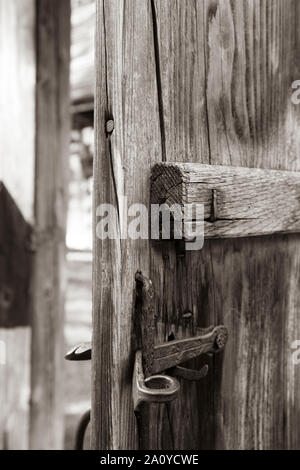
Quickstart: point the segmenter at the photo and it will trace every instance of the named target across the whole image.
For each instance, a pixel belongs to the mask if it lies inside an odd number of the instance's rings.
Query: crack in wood
[[[165,133],[164,112],[164,108],[162,90],[162,85],[160,65],[160,57],[159,42],[157,20],[156,9],[155,4],[155,0],[151,0],[151,6],[153,29],[153,38],[154,50],[156,73],[157,90],[158,100],[158,106],[160,125],[161,140],[162,154],[162,161],[166,161],[166,142]]]

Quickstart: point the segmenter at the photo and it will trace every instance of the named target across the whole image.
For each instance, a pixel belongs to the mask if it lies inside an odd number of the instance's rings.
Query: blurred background
[[[70,154],[70,169],[69,198],[67,224],[67,282],[65,312],[65,323],[64,334],[66,352],[78,343],[91,341],[92,316],[92,180],[94,145],[94,45],[95,23],[95,0],[72,0],[71,29],[71,101],[72,123]],[[90,407],[90,372],[91,362],[65,362],[65,440],[65,449],[74,449],[75,431],[81,417]],[[85,440],[85,448],[89,448],[89,428]]]
[[[0,279],[0,449],[74,449],[76,428],[83,413],[90,409],[91,362],[68,362],[64,360],[65,353],[79,343],[91,341],[92,329],[92,190],[94,143],[94,53],[96,6],[95,0],[0,0]]]

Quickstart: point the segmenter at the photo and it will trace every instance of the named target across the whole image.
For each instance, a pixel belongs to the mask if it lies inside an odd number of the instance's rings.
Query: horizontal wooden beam
[[[196,164],[192,163],[164,163],[153,166],[151,180],[151,204],[166,204],[170,207],[174,204],[179,204],[182,208],[199,204],[204,204],[204,237],[209,238],[229,238],[255,236],[279,233],[292,233],[300,231],[300,172],[284,171]],[[196,224],[203,224],[203,220],[192,220],[184,223],[184,238],[189,239],[194,232]]]

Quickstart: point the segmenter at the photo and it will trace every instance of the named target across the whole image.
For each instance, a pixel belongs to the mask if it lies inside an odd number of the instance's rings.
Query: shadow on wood
[[[23,326],[28,326],[30,323],[29,300],[29,287],[31,267],[30,245],[31,243],[31,227],[25,220],[13,199],[9,194],[4,184],[0,182],[0,284],[0,328],[11,328]]]

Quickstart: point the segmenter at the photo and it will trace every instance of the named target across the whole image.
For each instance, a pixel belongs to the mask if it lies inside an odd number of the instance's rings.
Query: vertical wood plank
[[[170,0],[145,2],[133,1],[122,4],[97,0],[97,153],[95,167],[95,211],[100,202],[119,204],[119,219],[114,228],[117,234],[121,232],[125,223],[121,195],[126,194],[131,202],[143,202],[147,189],[147,176],[150,164],[160,159],[252,167],[298,170],[299,135],[299,109],[291,103],[291,83],[300,76],[299,64],[296,59],[299,54],[300,38],[297,28],[300,12],[297,0],[248,1],[230,0],[180,1]],[[131,356],[131,318],[133,306],[134,273],[138,267],[150,274],[156,291],[157,341],[167,340],[172,333],[178,338],[196,333],[198,327],[224,323],[230,329],[230,340],[223,356],[206,359],[210,367],[208,377],[199,383],[182,383],[181,399],[171,406],[170,420],[162,406],[150,407],[149,448],[204,449],[243,449],[296,448],[299,440],[299,371],[291,364],[291,342],[299,336],[299,235],[250,239],[209,241],[199,253],[183,253],[171,243],[159,248],[151,248],[149,265],[149,247],[127,241],[95,241],[94,285],[93,448],[131,448],[133,444],[133,415],[130,402]],[[114,117],[116,128],[110,139],[105,133],[105,120]],[[182,316],[188,311],[193,313],[188,322]],[[192,361],[191,366],[200,366],[202,361]]]
[[[298,236],[275,236],[262,239],[206,242],[203,251],[180,256],[173,247],[164,255],[165,263],[163,286],[157,276],[151,274],[161,294],[159,317],[165,338],[173,329],[176,336],[192,333],[197,326],[224,323],[229,327],[230,339],[224,354],[224,365],[220,356],[208,361],[210,369],[208,377],[198,384],[183,384],[180,405],[172,405],[172,422],[175,435],[175,448],[231,448],[242,449],[295,448],[299,440],[298,429],[300,403],[296,393],[300,378],[298,369],[291,364],[291,341],[299,336],[299,296],[298,292],[300,248]],[[203,2],[155,1],[158,27],[166,142],[166,159],[171,160],[291,170],[299,170],[299,109],[291,103],[291,84],[300,75],[298,59],[300,44],[297,28],[300,18],[299,2],[293,1],[223,1],[207,0]],[[206,111],[208,138],[194,139],[201,147],[194,152],[190,150],[194,128]],[[187,326],[181,316],[187,309],[193,313],[192,323]],[[192,81],[198,61],[200,71],[198,80]]]
[[[145,240],[134,240],[127,238],[125,233],[127,209],[121,200],[124,195],[128,198],[128,206],[134,203],[149,204],[149,181],[151,164],[161,159],[161,147],[153,39],[153,28],[150,3],[145,0],[133,0],[129,2],[120,2],[116,0],[97,0],[96,67],[96,150],[94,173],[94,246],[93,289],[93,345],[92,448],[97,449],[134,449],[137,443],[131,393],[133,359],[133,326],[135,273],[139,269],[149,276],[149,242]],[[98,205],[109,203],[118,208],[117,219],[112,227],[117,239],[98,240],[96,233],[97,224],[101,219],[95,215]],[[110,137],[105,133],[105,124],[108,119],[114,119],[115,128]],[[124,239],[119,238],[123,233]]]
[[[31,424],[30,447],[34,449],[58,449],[63,447],[63,417],[64,413],[63,398],[63,333],[65,274],[64,269],[66,209],[68,190],[68,163],[70,118],[69,107],[70,18],[70,0],[36,0],[37,46],[37,83],[36,106],[36,182],[35,205],[35,232],[33,264],[32,303],[32,368],[31,391]]]
[[[206,81],[205,59],[206,47],[205,28],[203,28],[204,2],[179,1],[154,1],[154,7],[158,28],[158,37],[161,81],[162,85],[161,96],[165,129],[166,160],[210,163],[210,154],[209,129],[207,123]],[[208,281],[211,274],[211,263],[209,250],[184,255],[172,242],[153,252],[156,262],[153,262],[151,275],[157,295],[157,306],[158,328],[157,341],[168,341],[169,336],[173,335],[177,338],[195,335],[197,326],[204,327],[214,323],[208,316],[213,307],[213,288]],[[207,439],[211,439],[212,431],[208,418],[203,421],[202,410],[197,403],[204,401],[209,409],[212,398],[210,394],[204,394],[200,401],[197,397],[199,384],[187,383],[182,380],[180,398],[170,406],[169,420],[165,409],[160,405],[158,415],[154,415],[149,419],[159,421],[157,427],[153,427],[150,442],[151,448],[199,449],[200,434],[199,423],[204,421],[203,426],[207,426]],[[202,361],[191,361],[189,367],[200,367]],[[187,312],[193,312],[193,317],[187,321],[182,316]],[[198,288],[203,293],[199,296],[195,295]],[[211,370],[212,360],[207,361]],[[212,381],[210,374],[206,380]],[[172,431],[173,439],[169,439]]]
[[[299,386],[299,371],[291,362],[291,343],[293,337],[297,338],[299,333],[299,295],[295,287],[299,282],[299,261],[300,257],[299,236],[278,237],[258,240],[251,244],[247,241],[225,243],[221,248],[219,243],[213,244],[214,273],[215,281],[219,287],[216,291],[216,304],[220,312],[226,300],[226,316],[232,324],[233,342],[225,360],[220,398],[217,407],[220,418],[219,428],[224,440],[223,445],[228,448],[244,448],[271,449],[294,448],[299,443],[298,426],[300,404],[294,392]],[[293,105],[291,99],[291,84],[299,74],[299,65],[297,59],[300,47],[298,28],[300,17],[299,2],[287,1],[234,3],[221,1],[207,25],[207,34],[211,41],[220,45],[211,54],[207,64],[222,63],[222,68],[208,76],[208,84],[215,80],[225,81],[226,99],[218,107],[212,93],[208,95],[209,108],[214,114],[219,109],[219,115],[212,114],[209,122],[219,130],[222,120],[225,126],[222,133],[226,139],[223,155],[217,150],[220,143],[220,139],[212,138],[212,163],[219,162],[278,169],[299,170],[299,108]],[[230,414],[227,403],[235,404],[228,399],[233,388],[239,398],[236,414]],[[230,275],[225,287],[220,287],[224,265]],[[232,364],[236,357],[242,358],[236,365],[238,372],[233,376]],[[226,37],[227,42],[217,43],[221,37]],[[233,24],[229,35],[228,24]],[[208,9],[212,7],[212,3],[208,3]],[[215,55],[219,48],[219,58]],[[228,43],[233,45],[226,49]],[[237,261],[237,250],[240,254]],[[244,344],[241,349],[242,337]]]

